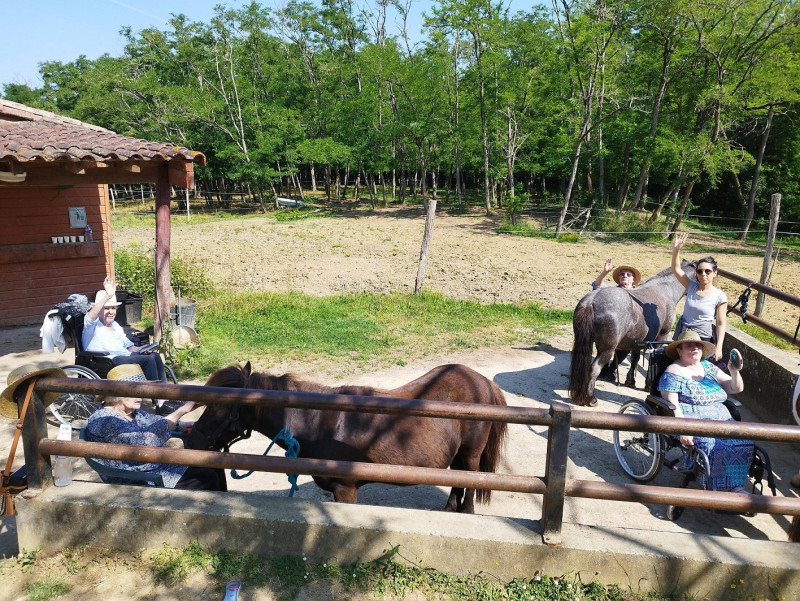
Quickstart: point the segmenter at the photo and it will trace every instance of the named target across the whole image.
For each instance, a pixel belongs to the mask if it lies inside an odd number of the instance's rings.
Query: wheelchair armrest
[[[83,350],[78,353],[78,355],[86,357],[108,357],[110,353],[99,351],[91,351]]]
[[[676,406],[672,403],[659,395],[649,394],[646,399],[648,403],[652,404],[670,413],[674,413]]]
[[[742,407],[742,403],[736,399],[732,397],[728,396],[726,400],[726,404],[729,404],[736,407]]]

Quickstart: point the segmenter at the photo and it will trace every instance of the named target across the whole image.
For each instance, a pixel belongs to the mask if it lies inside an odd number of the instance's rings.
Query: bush
[[[152,252],[132,248],[128,249],[116,249],[114,255],[116,279],[119,287],[142,297],[149,302],[154,302],[155,294],[155,279],[154,256]],[[181,259],[172,259],[171,264],[171,285],[176,289],[179,285],[183,296],[194,298],[202,298],[208,295],[213,289],[209,280],[200,269]]]
[[[648,221],[648,216],[636,213],[619,213],[613,210],[604,210],[598,212],[590,221],[587,229],[594,232],[610,234],[621,239],[653,242],[662,240],[664,236],[664,225],[658,222],[652,223]]]

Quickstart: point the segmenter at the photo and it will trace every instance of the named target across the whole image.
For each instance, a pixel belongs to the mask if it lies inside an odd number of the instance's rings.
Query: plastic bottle
[[[85,242],[89,242],[93,241],[93,235],[92,230],[89,224],[87,222],[87,225],[85,229]]]
[[[72,457],[64,456],[55,456],[53,462],[53,476],[55,486],[66,486],[70,484],[72,480],[73,462]],[[72,441],[72,429],[70,425],[61,423],[57,439],[61,441]]]

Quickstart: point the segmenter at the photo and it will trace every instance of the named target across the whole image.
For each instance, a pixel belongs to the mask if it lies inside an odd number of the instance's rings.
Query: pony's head
[[[185,441],[187,448],[203,450],[228,450],[233,442],[250,437],[251,430],[243,427],[240,418],[240,412],[245,409],[240,405],[211,404],[206,406],[201,416],[193,425]],[[212,387],[239,388],[247,388],[251,375],[251,365],[249,361],[244,367],[235,365],[221,369],[211,375],[205,385]]]

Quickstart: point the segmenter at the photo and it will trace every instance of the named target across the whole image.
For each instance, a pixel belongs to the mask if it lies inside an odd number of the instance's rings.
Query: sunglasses
[[[713,273],[713,269],[696,269],[696,273],[699,275],[703,274],[708,275],[709,275]]]
[[[621,272],[619,275],[620,278],[627,277],[634,277],[634,274],[630,272]]]
[[[688,348],[702,348],[703,346],[704,345],[700,342],[691,341],[693,342],[686,342],[682,343],[682,346],[684,346]]]

